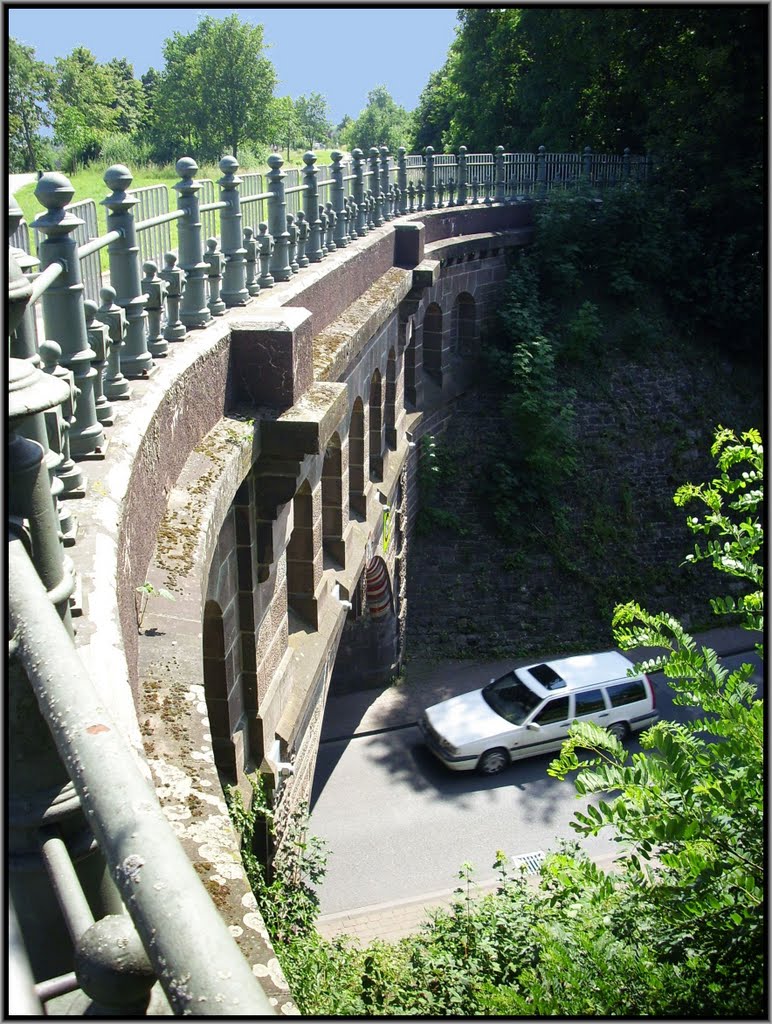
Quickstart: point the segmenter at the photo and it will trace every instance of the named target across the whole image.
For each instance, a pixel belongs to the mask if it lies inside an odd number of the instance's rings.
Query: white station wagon
[[[456,771],[476,769],[487,775],[497,774],[515,760],[559,750],[573,721],[591,721],[606,728],[622,741],[629,733],[649,727],[657,718],[653,685],[646,675],[628,675],[633,666],[630,660],[617,651],[575,656],[514,669],[480,689],[457,696],[427,708],[418,723],[428,747],[449,768]]]

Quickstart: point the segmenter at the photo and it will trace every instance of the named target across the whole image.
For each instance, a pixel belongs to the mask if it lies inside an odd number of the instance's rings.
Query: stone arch
[[[438,385],[442,385],[442,352],[443,330],[443,316],[440,306],[436,303],[431,303],[428,307],[424,316],[422,330],[422,344],[423,368],[427,375]]]
[[[214,761],[223,786],[236,784],[236,758],[233,744],[228,697],[228,688],[225,637],[222,609],[217,601],[207,599],[204,610],[203,633],[203,670],[205,697],[212,741]]]
[[[365,499],[365,431],[364,405],[361,398],[357,397],[354,401],[349,428],[349,506],[350,512],[362,516],[366,514]]]
[[[383,449],[382,438],[383,416],[383,393],[381,372],[376,368],[373,373],[370,386],[369,407],[369,475],[371,480],[381,480],[383,476]]]
[[[385,441],[387,448],[393,451],[397,449],[396,422],[397,390],[397,362],[394,348],[390,348],[388,352],[385,385],[385,398],[384,413]]]
[[[313,495],[308,481],[304,480],[298,489],[293,499],[293,528],[286,551],[287,567],[287,600],[290,609],[315,628],[317,627],[315,602],[314,597],[316,586],[313,501]]]
[[[476,302],[473,296],[467,292],[461,292],[457,297],[453,307],[451,330],[453,351],[460,356],[469,356],[474,354],[475,342],[477,338],[477,315]]]
[[[343,541],[343,534],[346,524],[346,520],[343,496],[343,462],[340,435],[336,431],[331,437],[325,449],[321,480],[322,494],[322,536],[324,549],[341,564],[345,566],[345,545]]]

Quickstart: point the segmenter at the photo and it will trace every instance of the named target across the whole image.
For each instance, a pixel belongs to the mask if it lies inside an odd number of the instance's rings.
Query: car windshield
[[[493,710],[511,724],[520,725],[541,702],[541,698],[530,689],[520,678],[517,674],[513,671],[492,682],[482,689],[483,697]]]

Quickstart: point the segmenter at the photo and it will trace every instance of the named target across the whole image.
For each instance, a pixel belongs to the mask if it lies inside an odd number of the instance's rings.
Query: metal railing
[[[14,655],[23,667],[88,822],[99,845],[149,963],[147,992],[157,977],[175,1014],[273,1015],[275,1011],[238,948],[168,822],[149,783],[140,772],[133,754],[89,677],[19,537],[11,537],[8,547],[10,595],[9,618]],[[95,922],[76,875],[67,846],[56,833],[45,832],[40,836],[44,857],[79,956],[75,961],[89,964],[88,933],[96,929],[97,935],[116,927],[112,921],[107,929]],[[78,980],[88,991],[89,971],[84,967]],[[131,942],[132,929],[118,922],[118,926]],[[120,946],[112,952],[120,959]]]

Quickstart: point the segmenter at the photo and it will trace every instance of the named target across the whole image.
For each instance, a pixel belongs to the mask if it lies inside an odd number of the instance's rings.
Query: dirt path
[[[13,195],[21,188],[25,185],[36,180],[37,176],[35,172],[28,172],[30,173],[16,174],[11,174],[8,176],[9,188],[9,194]]]

